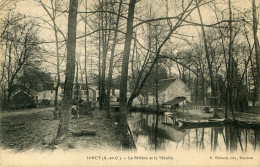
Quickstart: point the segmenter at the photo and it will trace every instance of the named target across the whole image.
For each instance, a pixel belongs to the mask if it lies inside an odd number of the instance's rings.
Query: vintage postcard
[[[0,167],[19,166],[128,166],[260,166],[260,23],[260,0],[255,0],[0,0],[0,109]]]

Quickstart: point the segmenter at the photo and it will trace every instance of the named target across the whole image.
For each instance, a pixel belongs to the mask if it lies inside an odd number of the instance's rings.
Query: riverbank
[[[24,110],[18,111],[1,113],[1,126],[0,133],[1,149],[12,149],[19,152],[29,150],[52,150],[56,149],[67,150],[76,150],[80,149],[89,150],[97,150],[95,151],[104,150],[113,150],[115,151],[122,150],[122,145],[118,136],[118,129],[117,125],[113,119],[107,119],[105,111],[93,110],[93,117],[86,115],[82,115],[77,119],[70,119],[69,132],[68,138],[64,142],[53,144],[53,139],[55,138],[58,128],[59,120],[53,120],[52,108],[46,108],[41,109],[37,108],[37,109]],[[78,136],[73,134],[75,134],[84,130],[95,132],[95,134],[90,135]]]

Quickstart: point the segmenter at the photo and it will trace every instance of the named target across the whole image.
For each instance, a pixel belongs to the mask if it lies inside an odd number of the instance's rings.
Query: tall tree
[[[260,106],[260,52],[259,48],[260,50],[259,41],[257,36],[258,24],[258,20],[256,10],[257,12],[256,7],[255,0],[252,0],[252,4],[253,20],[253,33],[254,39],[255,53],[257,69],[258,76],[257,79],[257,94],[256,92],[257,96],[257,105]]]
[[[128,14],[127,27],[126,31],[124,48],[122,64],[121,76],[120,89],[120,122],[119,120],[120,131],[122,134],[126,134],[128,129],[127,120],[127,104],[126,106],[127,98],[127,83],[128,73],[129,57],[133,32],[133,26],[134,12],[135,8],[136,0],[130,0],[129,5]]]
[[[3,68],[3,72],[1,79],[1,86],[6,85],[7,87],[7,96],[6,107],[8,107],[12,94],[16,89],[15,84],[16,80],[23,68],[26,63],[30,63],[29,61],[36,57],[36,53],[39,52],[38,37],[37,38],[38,32],[37,25],[34,21],[29,19],[25,16],[18,14],[18,16],[8,16],[6,22],[6,29],[3,30],[1,36],[1,42],[4,41],[5,43],[6,50],[5,62]]]
[[[55,102],[54,100],[55,109],[53,113],[54,119],[57,119],[58,101],[58,91],[60,84],[60,64],[59,47],[58,29],[56,22],[57,16],[57,9],[59,6],[60,1],[58,0],[51,0],[51,11],[49,11],[44,3],[40,0],[40,2],[42,6],[52,21],[52,26],[54,33],[55,37],[56,53],[57,60],[56,65],[57,77],[57,81],[55,89]]]
[[[84,40],[84,66],[85,78],[86,88],[87,98],[88,110],[90,109],[89,106],[90,108],[89,103],[89,93],[88,82],[87,67],[87,41],[86,37],[87,29],[87,1],[86,3],[86,8],[85,6],[86,13],[84,23],[84,31],[85,35]]]
[[[203,23],[202,14],[201,16],[200,8],[199,8],[197,0],[196,1],[196,3],[199,16],[201,24],[201,28],[203,37],[204,46],[207,62],[208,67],[209,71],[210,80],[211,90],[211,96],[214,108],[214,116],[217,116],[217,103],[216,99],[217,97],[214,78],[212,66],[211,61],[210,55],[209,53],[207,40],[205,31]]]
[[[163,40],[159,46],[158,44],[158,49],[156,46],[156,51],[154,52],[148,49],[148,51],[155,54],[155,58],[152,60],[151,65],[142,80],[136,79],[139,81],[135,83],[135,86],[131,95],[128,101],[128,106],[131,107],[133,101],[141,92],[154,67],[156,64],[157,60],[163,57],[166,58],[170,59],[170,57],[165,56],[161,56],[161,51],[163,47],[171,37],[174,31],[175,32],[182,24],[184,19],[185,20],[187,18],[194,9],[189,10],[193,0],[189,2],[185,9],[179,16],[179,18],[176,22],[174,26],[170,25],[170,31]],[[142,73],[138,74],[141,75],[142,75]],[[147,22],[149,22],[148,20]],[[174,60],[173,58],[172,60]]]
[[[232,11],[231,0],[228,1],[229,9],[229,52],[228,61],[227,78],[228,83],[227,85],[228,87],[227,92],[228,96],[227,97],[228,103],[229,111],[233,112],[232,113],[233,119],[235,119],[233,111],[233,96],[232,98],[233,90],[232,86],[233,82],[233,60],[234,62],[233,55],[233,42],[232,38],[233,34],[232,19]]]
[[[106,101],[107,113],[107,117],[110,117],[110,104],[109,100],[110,96],[112,83],[113,67],[114,62],[115,50],[117,42],[118,30],[120,18],[121,8],[122,4],[122,0],[120,0],[118,11],[118,15],[117,17],[115,31],[113,41],[111,52],[109,68],[108,78],[107,87],[107,96]]]
[[[69,121],[71,116],[72,98],[73,88],[73,84],[75,72],[75,66],[76,46],[76,34],[77,22],[77,18],[78,0],[70,0],[69,9],[68,28],[68,32],[67,53],[67,60],[65,76],[64,92],[61,110],[61,114],[60,121],[56,138],[61,138],[62,136],[66,137],[68,134]]]
[[[108,9],[111,5],[111,3],[106,0],[103,3],[103,0],[102,0],[101,7],[102,5],[101,19],[102,37],[102,50],[103,52],[102,63],[101,88],[101,94],[100,99],[102,104],[101,108],[104,109],[107,102],[106,93],[105,88],[106,90],[106,69],[107,65],[106,60],[107,62],[107,56],[111,34],[111,25],[112,27],[111,20],[111,14],[108,14],[108,12],[102,12],[110,10]],[[108,31],[106,30],[107,28],[108,30]]]

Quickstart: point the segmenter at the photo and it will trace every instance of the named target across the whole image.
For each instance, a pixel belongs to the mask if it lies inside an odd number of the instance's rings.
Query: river
[[[176,126],[167,124],[174,124],[176,120],[164,115],[159,115],[158,117],[154,114],[140,113],[136,112],[131,114],[128,118],[128,122],[136,145],[137,151],[169,151],[173,152],[184,151],[191,151],[200,152],[204,151],[217,152],[215,151],[228,153],[237,152],[241,152],[245,153],[249,152],[260,152],[260,129],[252,129],[237,127],[230,125],[225,125],[216,127],[198,128],[183,129],[181,130]],[[158,119],[158,123],[156,127],[156,121]],[[178,119],[185,119],[183,118],[175,118]]]

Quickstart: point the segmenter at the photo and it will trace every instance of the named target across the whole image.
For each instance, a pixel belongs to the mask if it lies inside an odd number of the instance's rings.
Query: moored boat
[[[212,127],[222,126],[223,124],[224,119],[213,119],[209,120],[192,120],[190,121],[178,120],[178,124],[179,128],[186,128],[184,129],[193,128],[197,128]]]

